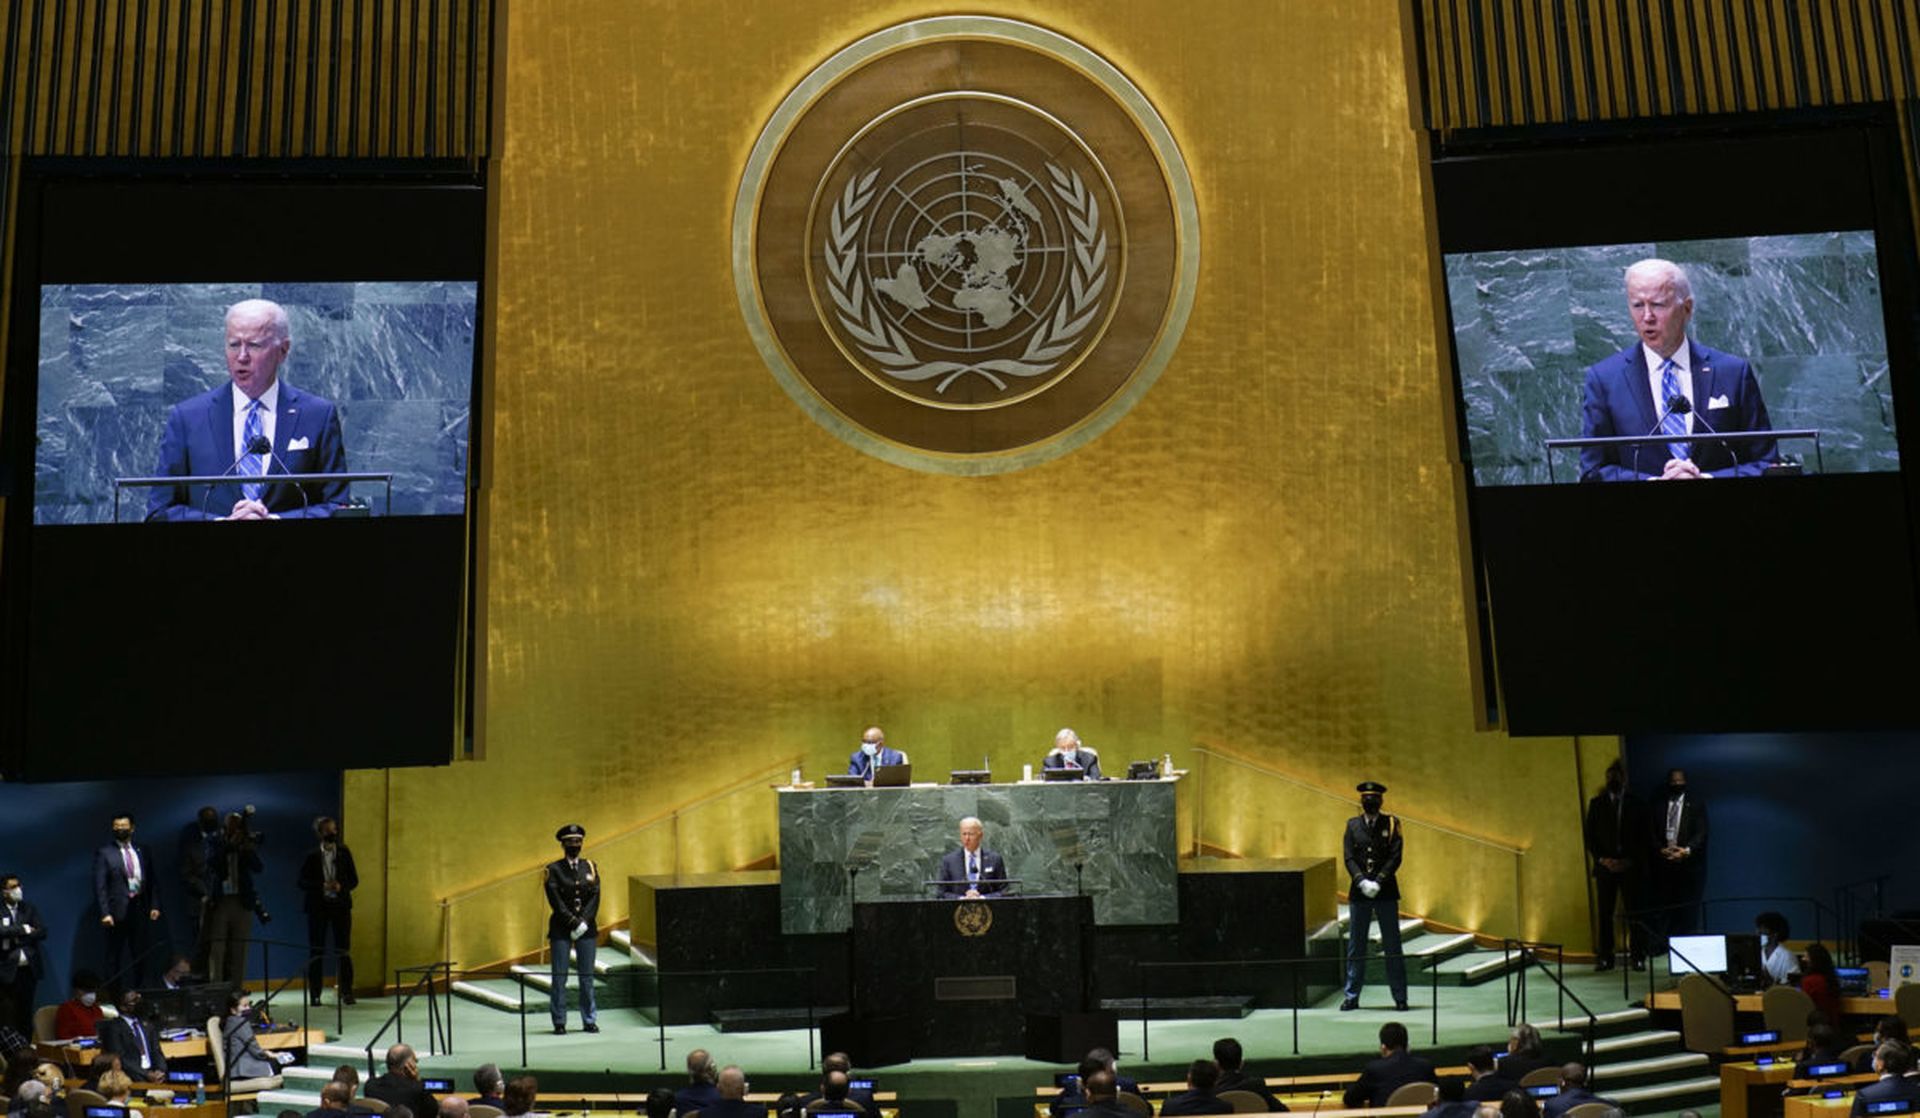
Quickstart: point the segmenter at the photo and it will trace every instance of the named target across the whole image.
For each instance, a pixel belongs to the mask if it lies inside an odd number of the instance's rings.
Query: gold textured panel
[[[501,143],[485,761],[349,783],[349,826],[387,822],[387,967],[439,955],[439,899],[553,858],[555,826],[580,821],[594,842],[802,757],[809,776],[842,766],[863,725],[880,721],[922,774],[990,761],[1003,776],[1040,757],[1060,725],[1074,725],[1113,768],[1164,752],[1191,767],[1198,743],[1336,792],[1367,776],[1389,783],[1391,809],[1526,850],[1522,903],[1510,852],[1414,833],[1403,874],[1411,902],[1445,921],[1586,945],[1574,745],[1474,732],[1444,377],[1435,352],[1419,151],[1410,121],[1399,11],[1394,4],[1132,0],[984,3],[970,10],[1034,21],[1083,42],[1127,73],[1168,121],[1194,173],[1203,243],[1198,291],[1184,340],[1152,392],[1097,442],[1018,474],[972,478],[913,472],[858,453],[815,424],[783,392],[756,353],[734,299],[728,254],[733,195],[759,126],[800,76],[858,36],[944,5],[574,0],[510,22]],[[1185,815],[1249,855],[1335,854],[1343,805],[1294,812],[1297,785],[1214,774]],[[722,871],[772,853],[754,787],[623,840],[616,873]],[[540,894],[526,883],[492,887],[458,927],[538,927]],[[461,938],[452,957],[471,964],[506,955],[495,940]]]

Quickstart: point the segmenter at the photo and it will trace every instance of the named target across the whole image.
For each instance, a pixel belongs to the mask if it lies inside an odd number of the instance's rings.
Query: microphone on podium
[[[1702,414],[1693,411],[1690,399],[1684,395],[1678,395],[1670,403],[1674,414],[1682,415],[1693,414],[1698,422],[1711,434],[1719,434]],[[1737,470],[1739,464],[1737,454],[1731,441],[1723,442],[1730,457],[1733,468]]]

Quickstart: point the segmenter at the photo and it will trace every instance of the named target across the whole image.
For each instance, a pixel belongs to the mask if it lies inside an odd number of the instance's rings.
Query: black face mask
[[[1622,777],[1617,774],[1610,774],[1607,779],[1606,787],[1609,791],[1617,794],[1622,789],[1624,782]]]
[[[126,842],[130,840],[132,833],[130,829],[115,828],[112,833],[116,841],[121,842]]]
[[[200,830],[205,834],[214,834],[219,830],[220,826],[219,821],[217,817],[202,817],[199,821]]]
[[[1686,785],[1683,783],[1668,784],[1668,793],[1670,798],[1677,799],[1683,796],[1686,792]]]
[[[582,845],[568,844],[563,847],[564,853],[568,859],[577,859],[582,851]]]
[[[1370,795],[1362,797],[1361,802],[1363,809],[1367,812],[1371,814],[1380,812],[1383,802],[1382,797]]]

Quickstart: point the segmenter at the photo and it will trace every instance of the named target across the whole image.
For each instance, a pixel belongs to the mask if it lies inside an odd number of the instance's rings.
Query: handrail
[[[720,789],[675,806],[643,822],[627,827],[583,848],[583,855],[669,822],[677,817],[728,797],[742,790],[789,773],[795,765],[805,761],[802,755],[725,786]],[[541,871],[546,863],[542,863],[507,873],[488,881],[442,897],[439,902],[443,906],[456,903]]]
[[[1595,1048],[1597,1041],[1597,1016],[1581,998],[1564,983],[1564,949],[1558,944],[1528,944],[1517,940],[1508,942],[1519,947],[1522,957],[1520,1006],[1524,1011],[1526,963],[1531,962],[1552,980],[1558,989],[1561,999],[1557,1012],[1557,1027],[1563,1031],[1566,1027],[1565,1022],[1564,1001],[1571,997],[1577,1008],[1587,1016],[1585,1064],[1590,1068],[1594,1067]],[[1559,970],[1549,970],[1532,948],[1536,946],[1557,948],[1556,960]],[[1513,1017],[1510,1004],[1510,1027],[1517,1022]]]
[[[1239,766],[1350,806],[1354,803],[1351,793],[1334,791],[1252,760],[1224,752],[1214,747],[1194,745],[1194,751]],[[1513,855],[1519,856],[1527,854],[1527,848],[1506,840],[1475,834],[1447,825],[1400,812],[1395,814],[1403,824],[1417,826]]]
[[[425,972],[404,993],[397,988],[395,994],[396,1006],[390,1016],[373,1035],[365,1046],[367,1061],[367,1073],[370,1078],[377,1073],[373,1054],[376,1047],[389,1029],[397,1027],[404,1011],[420,991],[421,986],[430,983],[436,970],[432,967],[420,968]]]

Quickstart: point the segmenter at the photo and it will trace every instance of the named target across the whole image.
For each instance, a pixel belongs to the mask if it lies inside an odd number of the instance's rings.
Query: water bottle
[[[205,1105],[206,1100],[204,1076],[196,1079],[194,1085],[194,1106],[200,1107]]]

